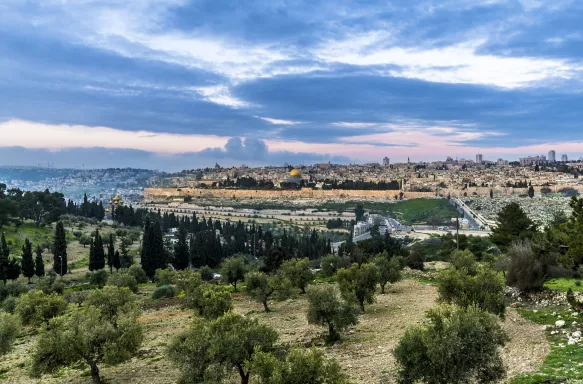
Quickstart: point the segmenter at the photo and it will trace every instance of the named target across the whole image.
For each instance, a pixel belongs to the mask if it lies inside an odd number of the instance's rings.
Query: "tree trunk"
[[[92,380],[93,384],[101,384],[99,369],[97,365],[97,363],[92,363],[90,364],[91,368],[91,372]]]
[[[381,290],[381,294],[385,294],[385,284],[380,284]]]
[[[359,305],[362,313],[366,312],[365,311],[364,302],[359,302]]]
[[[241,377],[241,384],[249,384],[249,380],[250,372],[245,373],[243,367],[239,365],[237,365],[237,367]]]
[[[265,300],[262,302],[265,310],[265,312],[269,312],[270,310],[268,306],[268,304],[267,300]]]

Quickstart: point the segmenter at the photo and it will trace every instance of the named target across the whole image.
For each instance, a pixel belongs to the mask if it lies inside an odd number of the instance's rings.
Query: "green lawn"
[[[583,348],[579,345],[567,345],[567,336],[560,333],[557,335],[550,335],[550,330],[547,330],[547,338],[551,346],[551,352],[545,359],[543,365],[539,371],[533,374],[521,375],[510,380],[507,384],[530,384],[546,382],[547,380],[559,382],[565,380],[573,380],[573,382],[580,382],[575,380],[579,380],[583,379]],[[575,321],[582,322],[581,317],[573,317],[571,312],[564,309],[545,308],[537,311],[522,309],[518,309],[520,315],[538,324],[550,325],[554,325],[555,321],[560,319],[565,320],[568,325]]]
[[[445,199],[414,199],[401,201],[394,203],[383,204],[383,207],[369,207],[365,203],[365,209],[371,209],[371,211],[379,211],[379,213],[385,213],[398,220],[403,224],[408,225],[429,223],[433,225],[451,225],[451,217],[456,217],[457,212],[454,206],[450,204],[449,200]]]
[[[580,279],[556,278],[558,279],[553,279],[546,282],[544,286],[549,289],[556,291],[565,292],[570,288],[575,291],[583,292],[583,282],[578,285],[577,281],[581,282]]]

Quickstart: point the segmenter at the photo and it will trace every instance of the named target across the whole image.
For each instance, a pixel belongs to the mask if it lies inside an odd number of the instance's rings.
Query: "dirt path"
[[[503,348],[503,359],[507,367],[507,377],[510,378],[525,373],[537,371],[541,366],[545,358],[550,352],[550,346],[546,338],[545,332],[542,327],[522,317],[512,308],[507,308],[506,317],[503,327],[511,339],[511,342]]]

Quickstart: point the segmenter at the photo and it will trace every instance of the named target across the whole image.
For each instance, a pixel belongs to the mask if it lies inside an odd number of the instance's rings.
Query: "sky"
[[[307,164],[330,161],[334,163],[381,162],[386,155],[392,162],[444,160],[447,156],[473,158],[480,152],[488,160],[545,154],[552,149],[575,160],[583,154],[583,2],[578,0],[337,0],[333,1],[251,0],[0,0],[0,165],[33,165],[50,163],[59,167],[138,167],[173,171],[207,166]]]

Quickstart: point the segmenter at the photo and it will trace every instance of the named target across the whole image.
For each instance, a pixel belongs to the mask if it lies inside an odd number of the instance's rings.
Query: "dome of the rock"
[[[301,177],[301,171],[297,169],[293,169],[290,173],[290,176],[293,177]]]

